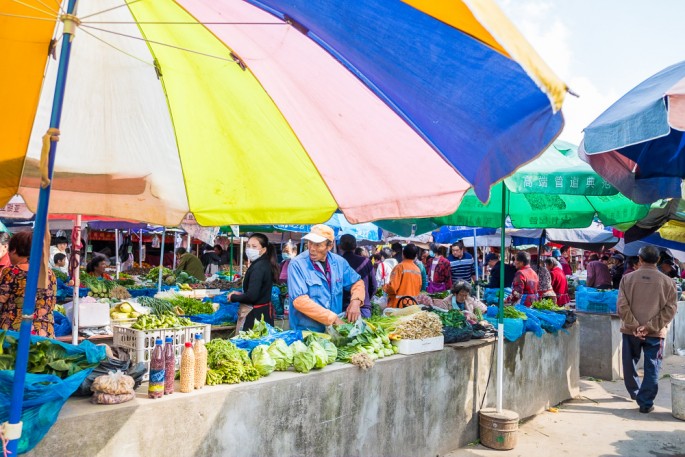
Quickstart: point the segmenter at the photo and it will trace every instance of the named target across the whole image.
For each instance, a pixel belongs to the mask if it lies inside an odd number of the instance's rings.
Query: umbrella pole
[[[243,238],[244,237],[240,236],[240,256],[239,263],[240,261],[239,268],[239,273],[242,278],[243,275],[243,261],[244,251]]]
[[[229,271],[231,278],[232,281],[233,279],[233,269],[234,255],[233,236],[231,236],[230,239],[230,264]]]
[[[500,286],[499,301],[497,347],[497,366],[496,389],[496,411],[501,414],[503,407],[503,371],[504,343],[503,339],[504,329],[503,323],[504,315],[504,289],[505,269],[504,265],[505,239],[506,207],[507,190],[504,181],[502,181],[502,199],[501,222],[501,244],[500,271]]]
[[[78,342],[78,334],[79,312],[79,303],[80,299],[79,295],[80,285],[80,268],[75,271],[73,279],[74,283],[73,290],[73,304],[72,327],[72,344],[77,346]],[[81,224],[81,215],[77,215],[76,219],[75,226],[80,228]],[[74,249],[73,243],[71,248]]]
[[[9,441],[8,450],[11,455],[17,455],[18,441],[22,433],[22,425],[21,420],[24,390],[30,343],[30,336],[33,325],[33,319],[39,275],[43,258],[43,252],[51,187],[50,182],[53,176],[54,163],[58,141],[49,140],[49,151],[47,159],[47,169],[41,170],[48,180],[45,184],[41,183],[39,194],[30,254],[31,261],[25,287],[25,292],[13,383],[12,382],[11,398],[8,422],[5,427],[4,435]],[[55,87],[50,123],[50,128],[59,129],[61,118],[73,34],[76,27],[74,20],[68,17],[74,13],[76,0],[69,0],[67,8],[67,18],[63,19],[64,25],[64,33]]]
[[[139,267],[142,268],[143,258],[143,233],[142,229],[140,229],[139,234]]]
[[[120,267],[120,260],[119,251],[120,247],[119,236],[119,230],[115,228],[115,255],[116,263],[115,261],[116,269],[116,279],[119,279]]]
[[[163,263],[164,255],[164,249],[166,237],[166,227],[163,227],[163,232],[160,255],[160,264],[158,278],[158,292],[161,292],[163,275],[164,261]]]
[[[478,287],[479,275],[479,261],[478,250],[476,228],[473,228],[474,248],[474,256],[473,256],[475,264],[474,267],[476,279],[475,290],[476,288],[476,296],[479,301],[480,299],[480,288]]]
[[[173,244],[174,248],[174,253],[176,248],[177,234],[178,233],[174,232]],[[172,262],[172,269],[175,270],[176,268],[176,257],[174,254]]]

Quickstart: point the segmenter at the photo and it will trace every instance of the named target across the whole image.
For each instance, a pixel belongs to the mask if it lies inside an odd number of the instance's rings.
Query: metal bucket
[[[519,417],[517,413],[507,410],[503,410],[499,413],[493,408],[488,408],[480,411],[479,415],[480,435],[480,443],[487,447],[498,450],[509,450],[514,448],[517,443]]]

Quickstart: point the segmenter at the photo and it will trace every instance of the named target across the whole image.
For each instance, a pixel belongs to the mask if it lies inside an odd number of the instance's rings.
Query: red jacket
[[[557,267],[550,271],[552,288],[556,294],[557,300],[557,305],[563,306],[570,302],[570,299],[568,295],[568,283],[565,275],[562,269]]]

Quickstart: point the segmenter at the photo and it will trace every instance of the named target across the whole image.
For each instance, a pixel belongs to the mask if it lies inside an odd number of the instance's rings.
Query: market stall
[[[291,371],[277,372],[256,381],[232,385],[208,386],[188,394],[174,394],[158,400],[147,400],[147,391],[139,389],[134,400],[120,405],[94,406],[85,399],[72,399],[66,404],[58,421],[43,441],[28,455],[33,457],[76,454],[101,456],[184,455],[438,455],[476,440],[478,436],[478,411],[484,406],[494,405],[494,341],[490,339],[447,345],[443,350],[415,355],[397,355],[378,361],[374,367],[365,371],[347,364],[337,363],[307,374]],[[505,346],[505,407],[519,412],[521,418],[529,417],[578,394],[578,327],[572,327],[567,333],[549,334],[539,338],[531,334]],[[154,430],[176,430],[184,433],[164,433],[164,439],[149,439]],[[95,422],[108,425],[101,427],[89,426]]]

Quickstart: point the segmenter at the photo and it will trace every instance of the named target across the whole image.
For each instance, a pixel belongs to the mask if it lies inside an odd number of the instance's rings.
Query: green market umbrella
[[[503,195],[507,194],[504,213],[510,218],[512,226],[519,228],[584,228],[590,226],[596,216],[605,225],[615,225],[634,222],[646,216],[650,206],[637,204],[623,195],[577,156],[577,146],[563,141],[556,141],[539,158],[520,168],[511,176],[504,179],[504,187],[501,182],[491,188],[488,203],[482,203],[471,189],[467,192],[456,212],[446,216],[424,219],[386,220],[376,222],[380,227],[404,235],[415,227],[420,234],[425,227],[428,231],[444,225],[456,225],[497,228],[502,226]]]

